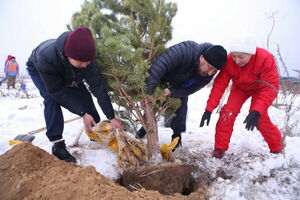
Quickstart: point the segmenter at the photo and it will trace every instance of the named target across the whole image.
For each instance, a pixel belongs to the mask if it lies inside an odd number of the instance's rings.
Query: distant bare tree
[[[292,121],[292,119],[296,119],[295,114],[299,112],[300,108],[300,104],[298,106],[296,101],[298,97],[299,99],[300,89],[299,85],[295,84],[288,79],[288,81],[281,81],[280,88],[280,94],[276,102],[276,107],[277,107],[284,110],[286,114],[285,116],[284,127],[284,139],[286,135],[291,136],[296,136],[297,133],[293,133],[294,128],[296,127],[299,122],[299,120]],[[288,71],[288,69],[283,59],[281,54],[279,45],[277,43],[276,54],[276,58],[279,62],[279,68],[283,70],[282,71],[281,75],[283,75],[287,77],[290,77]],[[298,135],[300,135],[299,132]]]
[[[272,25],[267,37],[267,49],[269,52],[269,48],[270,38],[273,32],[275,25],[275,21],[276,23],[275,16],[280,12],[278,11],[274,11],[276,12],[272,12],[272,14],[267,18],[270,18],[272,21]]]
[[[299,98],[300,88],[292,83],[288,81],[280,81],[280,89],[278,97],[273,105],[278,108],[285,111],[286,114],[284,120],[284,126],[281,131],[283,135],[283,143],[284,149],[286,142],[286,136],[295,136],[300,135],[300,133],[296,133],[296,128],[299,123],[299,119],[295,116],[300,109],[300,105],[297,105],[296,99]],[[274,57],[276,61],[280,77],[285,77],[289,78],[290,77],[287,65],[286,65],[281,53],[279,44],[277,44]],[[272,13],[269,17],[272,21],[272,25],[267,37],[267,51],[270,47],[270,39],[274,29],[276,20],[275,16],[280,12],[278,11]]]

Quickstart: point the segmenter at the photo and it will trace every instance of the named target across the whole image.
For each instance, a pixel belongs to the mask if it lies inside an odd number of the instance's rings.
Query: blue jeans
[[[62,110],[60,105],[56,102],[54,100],[51,96],[47,91],[45,86],[38,72],[34,66],[32,62],[27,68],[33,82],[38,89],[41,95],[44,99],[44,116],[46,124],[47,129],[46,134],[49,140],[52,141],[62,139],[62,135],[64,127],[64,122]],[[77,88],[67,88],[73,91],[74,97],[75,97],[81,100],[81,102],[88,114],[92,115],[96,123],[100,122],[100,117],[96,109],[92,99],[92,96],[83,83],[80,83]]]

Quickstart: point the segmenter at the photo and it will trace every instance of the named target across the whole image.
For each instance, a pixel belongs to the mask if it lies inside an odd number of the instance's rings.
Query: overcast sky
[[[300,33],[300,0],[294,0],[209,0],[176,0],[178,7],[178,11],[173,23],[173,38],[169,45],[171,45],[186,40],[193,40],[197,42],[209,42],[222,45],[229,51],[231,41],[238,37],[250,35],[256,38],[258,46],[266,48],[267,36],[271,28],[272,21],[268,16],[277,11],[275,28],[271,37],[270,44],[270,51],[274,53],[277,42],[280,46],[281,52],[285,61],[289,68],[300,70],[300,41],[299,37]],[[74,12],[79,11],[83,0],[0,0],[0,24],[1,28],[0,47],[0,64],[4,62],[8,54],[14,55],[19,63],[23,73],[25,73],[25,63],[32,50],[41,42],[51,38],[55,38],[66,30],[66,24],[70,23],[71,16]],[[2,69],[0,75],[3,75]],[[292,75],[296,74],[291,71]]]

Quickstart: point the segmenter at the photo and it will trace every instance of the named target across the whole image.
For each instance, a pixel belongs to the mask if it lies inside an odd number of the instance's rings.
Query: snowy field
[[[205,105],[211,88],[204,88],[190,97],[187,124],[187,131],[182,134],[182,141],[183,147],[176,151],[177,157],[182,157],[210,173],[213,179],[216,175],[217,169],[223,169],[230,178],[216,178],[209,188],[210,200],[225,199],[231,200],[240,199],[252,199],[269,200],[290,199],[296,200],[300,199],[300,137],[287,137],[284,154],[274,155],[269,153],[269,150],[261,135],[257,130],[251,131],[247,131],[244,127],[243,121],[248,113],[249,105],[249,101],[244,105],[236,121],[229,149],[226,153],[224,158],[220,160],[211,157],[214,143],[214,129],[219,114],[213,113],[209,127],[198,128]],[[25,133],[45,126],[43,114],[43,101],[32,83],[27,82],[28,94],[35,97],[29,99],[20,97],[18,90],[7,91],[5,84],[0,87],[1,95],[0,100],[1,104],[0,111],[1,115],[0,126],[1,130],[0,139],[0,154],[4,153],[11,148],[8,144],[9,140],[13,139],[16,135]],[[70,148],[70,152],[75,155],[78,161],[77,164],[83,167],[93,165],[97,171],[108,178],[113,180],[117,179],[122,171],[118,167],[117,154],[103,144],[91,142],[85,134],[82,134],[77,148]],[[63,135],[67,145],[72,145],[83,125],[81,120],[76,120],[65,125],[65,130]],[[51,153],[51,145],[44,132],[37,134],[33,144]],[[284,112],[271,106],[269,113],[272,120],[279,128],[283,127]],[[170,142],[172,130],[168,128],[164,128],[162,120],[159,123],[159,141],[160,145]],[[77,116],[64,109],[63,111],[65,120],[73,118]],[[103,121],[105,118],[99,107],[97,107]],[[299,135],[300,130],[294,130],[298,133],[294,135]]]

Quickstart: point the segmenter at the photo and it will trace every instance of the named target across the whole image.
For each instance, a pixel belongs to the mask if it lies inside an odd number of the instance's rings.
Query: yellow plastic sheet
[[[160,153],[161,153],[163,159],[165,160],[169,160],[169,159],[171,155],[173,150],[177,144],[179,140],[179,137],[176,137],[176,139],[175,137],[169,145],[167,144],[163,144],[160,149]]]

